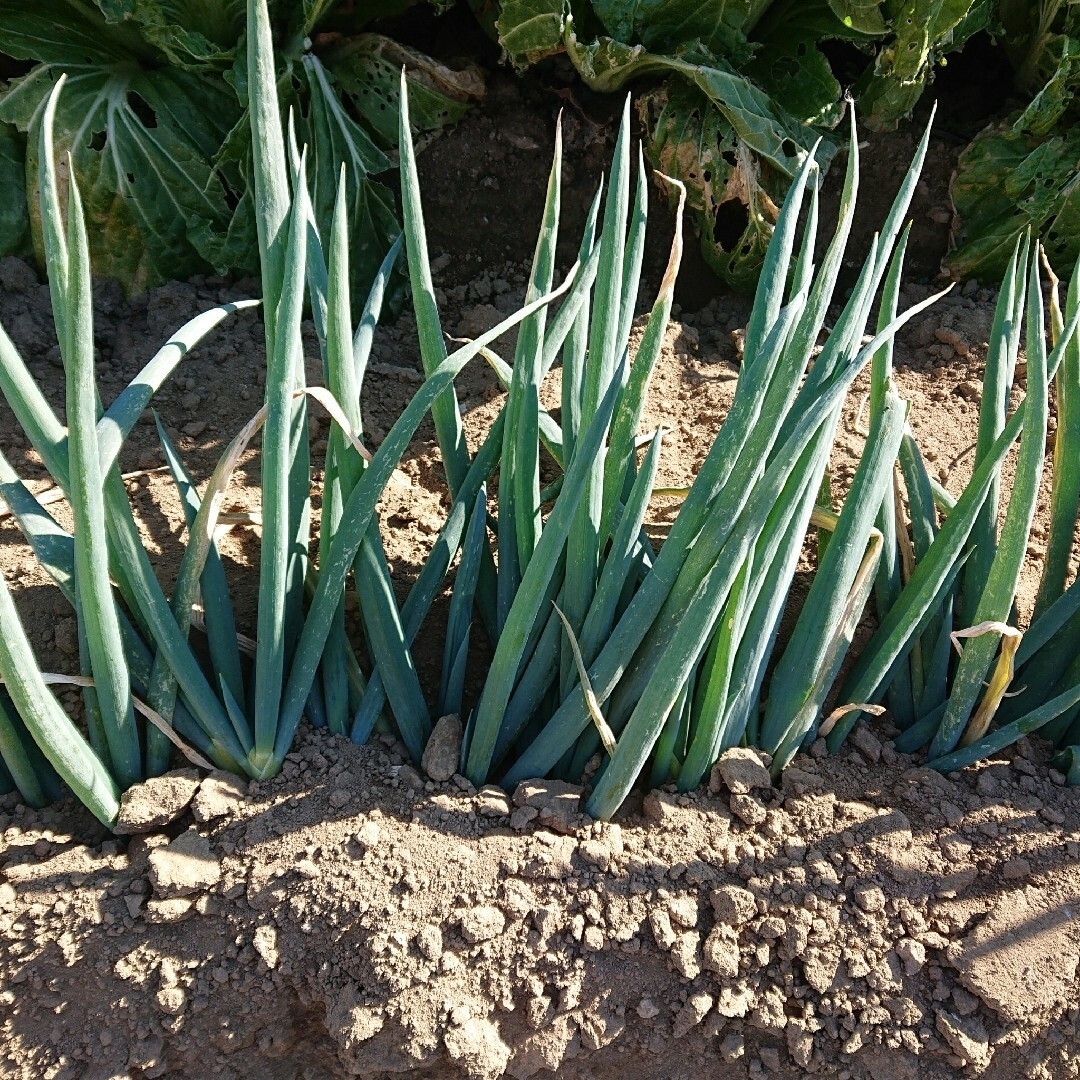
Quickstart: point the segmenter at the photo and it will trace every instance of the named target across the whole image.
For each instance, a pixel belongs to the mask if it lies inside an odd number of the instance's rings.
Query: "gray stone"
[[[193,768],[166,773],[133,786],[121,795],[120,813],[113,832],[122,835],[132,835],[149,832],[173,821],[181,815],[191,803],[199,787],[199,775]]]
[[[462,736],[462,727],[459,717],[455,714],[450,714],[440,718],[435,725],[429,738],[422,757],[422,766],[425,772],[433,781],[441,783],[450,780],[458,770]]]
[[[869,762],[876,763],[881,759],[882,751],[882,743],[870,729],[860,722],[855,728],[850,737],[851,742]]]

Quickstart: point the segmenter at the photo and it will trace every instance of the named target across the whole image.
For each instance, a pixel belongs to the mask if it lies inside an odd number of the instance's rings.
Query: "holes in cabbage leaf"
[[[742,239],[749,222],[748,208],[739,198],[730,198],[719,204],[716,209],[713,227],[713,239],[720,248],[726,251],[733,251]]]
[[[157,125],[156,113],[142,97],[133,91],[128,91],[126,98],[127,105],[146,129],[154,129]]]
[[[89,145],[91,149],[97,152],[104,150],[108,140],[107,132],[103,130],[93,132],[90,139]]]

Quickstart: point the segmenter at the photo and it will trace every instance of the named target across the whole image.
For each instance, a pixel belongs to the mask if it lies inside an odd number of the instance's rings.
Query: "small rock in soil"
[[[722,1041],[719,1048],[721,1056],[727,1062],[732,1063],[736,1061],[744,1055],[744,1040],[741,1035],[734,1033],[729,1033]]]
[[[733,794],[730,799],[730,808],[732,813],[746,824],[752,826],[758,826],[764,824],[768,815],[765,807],[755,798],[748,794]]]
[[[793,1020],[788,1023],[786,1030],[786,1038],[789,1052],[796,1065],[805,1069],[810,1063],[813,1054],[814,1042],[812,1033],[804,1028],[800,1023]]]
[[[986,1067],[994,1051],[990,1047],[986,1030],[980,1022],[974,1019],[962,1019],[944,1010],[939,1010],[936,1017],[936,1027],[955,1054],[963,1060],[965,1064],[977,1067]]]
[[[580,786],[557,780],[525,780],[518,785],[513,796],[513,803],[517,808],[528,806],[538,809],[539,823],[560,833],[568,834],[574,832],[583,821],[579,808],[580,798],[583,790]]]
[[[697,932],[691,930],[678,934],[670,952],[672,965],[676,971],[686,979],[691,980],[695,979],[701,970],[700,956],[700,938]]]
[[[434,781],[438,783],[449,781],[458,770],[461,749],[462,727],[459,717],[455,714],[449,714],[440,718],[435,725],[422,757],[422,766],[426,774]]]
[[[690,995],[686,1003],[676,1016],[673,1028],[673,1036],[677,1039],[683,1038],[688,1032],[699,1024],[709,1012],[713,1005],[713,998],[703,990]]]
[[[733,929],[719,922],[708,935],[703,948],[703,962],[706,969],[715,973],[722,979],[733,979],[738,977],[740,953],[738,941]]]
[[[357,844],[366,852],[371,850],[377,847],[382,836],[382,832],[378,824],[374,821],[369,820],[364,823],[356,834],[354,838]]]
[[[871,763],[876,763],[880,761],[883,747],[881,742],[873,732],[863,723],[858,723],[850,737],[851,744]]]
[[[231,773],[216,770],[204,778],[191,804],[192,814],[196,821],[202,823],[233,814],[246,798],[246,785],[242,779]]]
[[[668,900],[668,909],[672,922],[683,928],[692,929],[697,926],[698,918],[698,907],[696,895],[681,895]]]
[[[471,945],[494,938],[501,934],[505,928],[505,916],[500,909],[492,906],[482,905],[467,911],[461,915],[460,922],[463,936]]]
[[[148,901],[145,908],[144,915],[146,922],[156,924],[179,922],[189,917],[194,906],[190,898],[178,897],[170,899]]]
[[[664,950],[670,950],[676,942],[676,934],[672,926],[669,912],[664,908],[656,907],[649,913],[649,922],[656,945]]]
[[[510,816],[512,809],[509,797],[502,789],[494,785],[486,785],[478,791],[476,798],[476,807],[482,817],[506,817]]]
[[[751,748],[737,747],[726,750],[713,767],[710,777],[709,790],[715,794],[721,790],[721,782],[732,795],[744,795],[755,789],[763,788],[767,789],[772,786],[770,774],[763,762],[761,753]]]
[[[471,1080],[495,1080],[502,1075],[511,1056],[512,1050],[502,1039],[496,1026],[486,1019],[470,1018],[465,1023],[447,1029],[443,1040],[450,1057],[464,1066]]]
[[[279,960],[279,953],[277,945],[277,933],[274,927],[267,925],[260,925],[254,932],[252,946],[270,970],[276,968]]]
[[[212,855],[208,840],[194,829],[190,829],[175,839],[166,847],[154,849],[149,856],[150,870],[149,875],[151,884],[157,897],[163,899],[181,897],[210,888],[220,882],[221,870],[218,860]]]
[[[422,927],[417,934],[416,939],[417,946],[422,955],[430,961],[435,962],[443,955],[443,937],[441,929],[437,925],[429,924]]]
[[[132,835],[151,831],[175,820],[187,809],[199,787],[199,775],[193,768],[173,771],[132,786],[121,797],[120,815],[113,831],[120,835]]]
[[[738,886],[725,885],[710,891],[710,902],[717,919],[733,927],[740,927],[757,913],[757,904],[753,893]]]
[[[397,779],[400,787],[407,791],[418,793],[424,790],[424,782],[419,772],[412,766],[408,764],[404,764],[397,768]]]

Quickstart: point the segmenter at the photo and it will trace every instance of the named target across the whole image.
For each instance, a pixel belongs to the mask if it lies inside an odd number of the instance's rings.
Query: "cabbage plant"
[[[62,161],[69,152],[81,188],[94,273],[116,278],[130,291],[209,271],[256,274],[258,263],[243,0],[206,4],[200,0],[1,0],[0,51],[30,66],[28,73],[11,81],[0,93],[0,168],[5,190],[15,194],[0,215],[0,253],[26,253],[31,239],[39,260],[44,258],[43,230],[36,197],[41,125],[50,93],[62,76],[67,87],[54,117],[54,139]],[[277,0],[269,6],[277,56],[276,81],[283,108],[292,109],[299,139],[310,147],[312,198],[317,221],[328,231],[338,189],[338,164],[347,162],[346,213],[353,244],[351,266],[353,295],[362,298],[399,230],[392,192],[375,177],[393,167],[399,74],[404,65],[413,89],[414,129],[429,132],[457,119],[483,92],[483,80],[475,69],[457,71],[363,28],[369,19],[405,8],[401,0],[344,18],[328,0],[289,4]],[[27,204],[33,231],[25,231]]]
[[[933,78],[935,67],[976,33],[994,25],[995,0],[869,0],[709,0],[703,3],[671,0],[631,3],[624,0],[469,0],[515,65],[525,67],[555,53],[565,52],[590,88],[613,91],[634,82],[651,162],[687,187],[687,202],[707,261],[726,281],[750,290],[755,285],[785,192],[812,146],[823,169],[841,142],[831,135],[844,114],[846,99],[857,102],[862,123],[871,128],[891,128],[912,109]]]
[[[1058,273],[1065,274],[1080,254],[1080,107],[1075,99],[1080,70],[1080,12],[1075,4],[1056,0],[1002,0],[1000,7],[1004,46],[1015,68],[1016,89],[1026,98],[1026,105],[983,129],[962,153],[950,189],[957,216],[955,232],[956,248],[946,258],[946,269],[955,276],[974,276],[996,280],[1004,273],[1017,240],[1029,229],[1042,236],[1049,260]]]

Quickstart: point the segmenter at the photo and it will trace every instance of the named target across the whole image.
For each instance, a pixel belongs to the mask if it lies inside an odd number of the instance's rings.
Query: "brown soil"
[[[4,814],[4,883],[0,885],[4,1075],[14,1078],[212,1077],[529,1077],[548,1069],[569,1078],[632,1076],[663,1078],[827,1075],[893,1080],[957,1076],[1056,1078],[1078,1075],[1076,971],[1080,949],[1080,793],[1062,787],[1031,748],[951,780],[899,758],[867,731],[842,759],[799,759],[781,787],[730,798],[723,782],[687,797],[654,793],[606,826],[554,815],[540,828],[499,789],[424,782],[395,745],[363,746],[304,730],[282,776],[226,800],[217,781],[204,782],[193,813],[122,846],[68,804],[33,814],[18,806]]]
[[[110,837],[70,803],[33,813],[9,796],[0,801],[0,1074],[14,1078],[223,1077],[527,1077],[548,1068],[565,1077],[803,1076],[913,1080],[963,1075],[1051,1080],[1079,1075],[1080,801],[1033,743],[948,779],[895,754],[881,725],[838,759],[800,758],[778,790],[731,791],[718,777],[708,792],[638,798],[610,826],[513,805],[499,790],[425,782],[391,739],[361,748],[304,728],[281,778],[235,790],[207,781],[191,809],[133,839]],[[551,90],[496,77],[486,106],[429,149],[421,161],[440,307],[449,333],[473,337],[521,302],[559,104],[568,107],[567,259],[611,142],[595,101],[569,103]],[[732,398],[747,301],[724,293],[689,255],[675,312],[644,424],[669,427],[661,482],[686,483],[702,460]],[[971,283],[919,317],[898,340],[897,378],[924,454],[954,492],[967,477],[994,293]],[[197,478],[207,476],[222,446],[255,410],[261,394],[262,326],[256,314],[235,315],[187,360],[155,402]],[[252,294],[254,283],[208,280],[172,284],[130,303],[106,282],[95,297],[101,393],[108,402],[183,320],[219,301]],[[440,526],[446,503],[431,429],[423,426],[402,467],[412,486],[390,486],[380,508],[387,550],[402,598]],[[78,663],[73,617],[5,519],[0,521],[0,559],[44,668],[71,671]],[[60,412],[64,396],[47,290],[23,262],[0,263],[0,319]],[[381,330],[364,396],[366,435],[377,445],[421,378],[413,320],[407,314]],[[944,247],[946,184],[956,148],[936,141],[917,201],[908,304],[925,296]],[[129,481],[148,546],[168,580],[185,538],[168,476],[154,471]],[[880,221],[915,138],[910,131],[874,140],[867,153],[868,228]],[[477,360],[457,382],[472,446],[500,407],[499,385]],[[251,592],[258,537],[238,528],[223,551],[240,584],[240,629],[253,632]],[[854,388],[833,459],[841,489],[864,442],[861,383]],[[36,489],[49,481],[6,410],[0,411],[0,447]],[[445,610],[437,607],[415,652],[423,681],[437,686]],[[152,423],[138,425],[121,460],[126,472],[162,465]],[[649,302],[671,235],[660,211],[641,301]],[[245,458],[230,508],[257,507],[258,457]],[[1046,516],[1035,524],[1021,614],[1034,592]],[[651,518],[660,537],[674,508],[657,499]],[[311,420],[317,469],[327,425]],[[317,346],[309,326],[306,351],[318,376]]]

